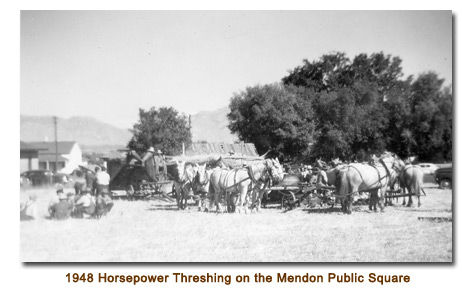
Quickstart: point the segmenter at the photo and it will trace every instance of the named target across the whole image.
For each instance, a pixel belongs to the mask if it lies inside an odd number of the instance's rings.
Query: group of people
[[[75,193],[70,192],[65,195],[63,187],[58,189],[48,205],[48,211],[50,219],[64,220],[70,218],[83,218],[87,217],[94,218],[100,218],[110,212],[114,204],[110,194],[109,187],[110,177],[104,166],[101,167],[97,166],[94,172],[88,170],[85,174],[80,170],[76,170],[77,177],[74,184]],[[38,219],[37,195],[31,194],[28,201],[20,205],[20,221]]]
[[[96,193],[96,196],[91,195],[91,189],[89,188],[78,194],[70,193],[65,194],[63,189],[58,189],[55,196],[51,199],[48,207],[48,211],[51,219],[65,220],[71,217],[74,218],[100,218],[110,212],[114,204],[110,194],[109,190],[105,189]]]
[[[100,193],[104,190],[109,191],[110,176],[107,172],[105,166],[96,166],[94,171],[88,170],[84,173],[80,170],[75,171],[77,177],[74,184],[75,193],[76,195],[81,194],[85,191],[90,190],[90,195],[95,196]]]
[[[159,148],[156,152],[152,145],[147,151],[146,155],[142,159],[143,166],[145,166],[148,173],[151,178],[157,181],[161,181],[167,178],[167,166],[165,158],[161,150]]]
[[[309,183],[312,181],[313,175],[313,170],[311,166],[309,165],[303,165],[300,169],[300,181],[302,182]]]

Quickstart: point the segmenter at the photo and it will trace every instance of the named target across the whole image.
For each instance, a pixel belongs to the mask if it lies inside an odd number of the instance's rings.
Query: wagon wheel
[[[283,192],[281,202],[281,208],[287,211],[293,209],[295,206],[295,202],[292,202],[293,197],[294,197],[292,192],[290,192],[290,195],[284,194]]]

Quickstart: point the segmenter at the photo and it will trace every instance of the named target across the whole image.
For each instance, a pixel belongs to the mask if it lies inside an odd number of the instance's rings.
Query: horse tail
[[[414,191],[416,196],[419,196],[421,192],[421,188],[423,181],[423,172],[420,170],[414,169],[412,180],[413,191]]]

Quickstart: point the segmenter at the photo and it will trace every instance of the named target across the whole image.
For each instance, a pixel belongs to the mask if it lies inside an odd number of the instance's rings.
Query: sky
[[[209,111],[228,106],[231,96],[249,86],[278,82],[305,59],[311,61],[319,59],[322,55],[337,51],[345,53],[351,59],[361,53],[383,52],[402,59],[403,72],[407,76],[433,71],[446,80],[445,85],[452,85],[452,11],[21,11],[20,23],[20,113],[24,115],[54,115],[65,118],[73,116],[90,116],[121,128],[131,128],[138,119],[138,108],[171,106],[184,114],[194,114],[201,111]]]

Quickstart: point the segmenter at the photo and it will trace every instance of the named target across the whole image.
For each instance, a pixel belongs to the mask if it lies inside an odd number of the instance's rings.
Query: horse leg
[[[385,196],[384,196],[386,192],[386,187],[378,190],[376,191],[378,191],[378,195],[377,195],[379,207],[382,213],[383,212],[384,212],[385,203],[384,205]]]
[[[373,197],[373,192],[370,192],[369,201],[369,210],[372,211],[373,209],[374,204],[373,203],[374,198]]]
[[[410,188],[408,188],[408,191],[411,195],[409,195],[409,197],[407,207],[411,207],[413,203],[412,199],[412,189]]]
[[[349,216],[352,212],[352,207],[353,199],[353,195],[349,195],[348,198],[347,213]]]
[[[221,195],[222,195],[221,191],[215,191],[214,194],[214,202],[216,206],[216,211],[217,213],[221,212],[220,203]]]
[[[242,186],[240,189],[240,199],[238,212],[241,213],[242,209],[244,209],[244,211],[247,215],[248,211],[248,204],[246,204],[245,203],[247,197],[248,190],[248,186]],[[245,207],[244,205],[245,204]]]
[[[377,210],[377,205],[378,197],[377,190],[374,190],[370,192],[369,207],[370,210],[376,212]]]

